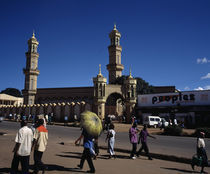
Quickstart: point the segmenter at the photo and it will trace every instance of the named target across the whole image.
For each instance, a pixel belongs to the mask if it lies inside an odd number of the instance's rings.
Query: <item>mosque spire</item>
[[[130,66],[129,73],[129,78],[133,78],[131,72],[131,68]]]
[[[116,27],[116,23],[114,23],[114,29],[112,30],[117,30]]]
[[[99,64],[99,74],[97,75],[102,75],[101,72],[101,64]]]
[[[32,38],[35,38],[35,31],[33,30]]]
[[[101,72],[101,64],[99,64],[99,72],[97,76],[98,77],[103,77],[103,76]]]

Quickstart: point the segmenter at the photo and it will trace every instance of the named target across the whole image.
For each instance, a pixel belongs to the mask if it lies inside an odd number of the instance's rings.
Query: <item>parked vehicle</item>
[[[144,120],[143,119],[143,124],[147,124],[148,127],[154,127],[154,128],[158,127],[159,123],[160,125],[161,119],[159,116],[146,116]]]

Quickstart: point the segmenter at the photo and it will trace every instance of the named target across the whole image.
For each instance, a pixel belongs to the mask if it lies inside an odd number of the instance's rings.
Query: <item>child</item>
[[[114,125],[112,122],[109,127],[109,130],[108,131],[106,141],[108,138],[108,153],[110,154],[109,157],[110,158],[114,157],[114,159],[115,157],[116,159],[114,150],[115,136],[116,133],[114,129]]]

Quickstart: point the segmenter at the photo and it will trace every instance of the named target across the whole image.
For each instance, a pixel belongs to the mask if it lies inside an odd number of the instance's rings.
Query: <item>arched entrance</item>
[[[114,116],[118,117],[122,116],[125,109],[124,108],[124,99],[122,95],[118,93],[114,93],[110,94],[107,98],[105,106],[105,113],[106,117],[108,115],[116,115]]]

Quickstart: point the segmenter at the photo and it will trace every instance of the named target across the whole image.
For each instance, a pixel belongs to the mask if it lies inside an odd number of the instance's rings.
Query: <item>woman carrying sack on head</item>
[[[208,159],[205,148],[205,142],[204,140],[205,134],[204,132],[200,132],[198,137],[197,140],[197,154],[198,160],[200,157],[201,161],[201,173],[207,173],[204,171],[204,167],[208,167],[209,166],[208,161]],[[196,165],[193,161],[192,163],[192,168],[194,171],[194,166]]]

